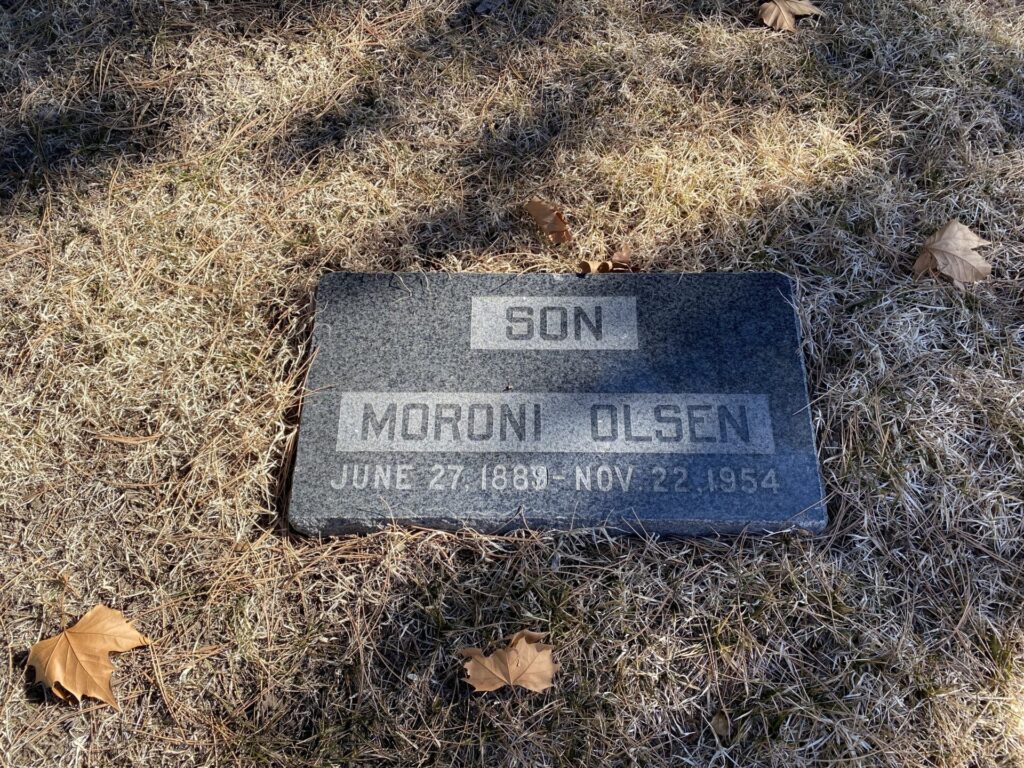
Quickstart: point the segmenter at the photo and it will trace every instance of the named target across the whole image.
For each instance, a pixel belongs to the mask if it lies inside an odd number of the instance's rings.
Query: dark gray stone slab
[[[802,528],[818,531],[826,524],[791,282],[780,274],[547,275],[335,274],[326,275],[318,288],[312,363],[304,402],[289,511],[290,525],[305,534],[326,535],[369,530],[391,521],[433,527],[497,531],[520,526],[568,528],[607,525],[626,531],[693,534]]]

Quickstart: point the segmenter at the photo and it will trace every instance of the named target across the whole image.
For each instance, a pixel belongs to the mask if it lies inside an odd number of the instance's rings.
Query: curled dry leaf
[[[780,31],[796,31],[796,17],[810,15],[823,15],[822,11],[807,0],[771,0],[760,5],[759,17],[767,26]]]
[[[570,229],[564,215],[561,211],[545,201],[535,199],[526,204],[526,209],[549,242],[555,245],[571,241],[572,237]]]
[[[594,260],[584,260],[579,263],[577,267],[578,274],[583,275],[594,273],[625,272],[630,271],[630,264],[611,260],[598,261]]]
[[[627,272],[631,270],[631,248],[627,245],[625,245],[608,260],[585,260],[580,262],[577,267],[577,273],[581,275],[596,273],[621,272]]]
[[[973,249],[990,243],[975,234],[966,226],[953,219],[937,231],[925,241],[913,268],[916,277],[920,277],[924,274],[933,270],[952,278],[956,284],[975,282],[987,279],[991,273],[991,265]]]
[[[459,654],[468,659],[464,664],[468,676],[467,680],[478,693],[498,690],[506,685],[523,687],[534,692],[542,692],[553,685],[552,677],[561,666],[553,661],[553,646],[541,643],[544,634],[523,630],[514,635],[505,649],[499,650],[486,657],[479,648],[465,648]]]
[[[109,653],[126,651],[136,647],[149,644],[149,640],[134,629],[119,611],[97,604],[74,625],[53,637],[34,644],[30,650],[27,664],[34,669],[36,681],[44,685],[58,698],[65,699],[65,691],[78,699],[88,696],[100,699],[116,709],[118,705],[110,685],[113,666],[109,659]]]

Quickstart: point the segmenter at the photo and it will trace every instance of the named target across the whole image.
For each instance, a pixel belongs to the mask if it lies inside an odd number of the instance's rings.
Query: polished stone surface
[[[304,401],[288,517],[294,529],[314,536],[371,530],[386,523],[499,531],[522,526],[553,528],[608,526],[623,531],[694,534],[801,528],[819,532],[826,524],[791,282],[780,274],[606,274],[581,277],[560,275],[336,274],[325,275],[318,290],[312,361]]]

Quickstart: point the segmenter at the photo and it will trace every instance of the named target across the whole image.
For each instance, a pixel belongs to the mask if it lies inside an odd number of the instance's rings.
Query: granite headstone
[[[824,528],[826,521],[791,281],[781,274],[592,275],[336,274],[324,276],[317,293],[312,359],[304,400],[289,509],[290,525],[308,535],[328,535],[371,530],[390,522],[440,528],[468,527],[493,532],[523,526],[550,528],[607,526],[624,532],[682,534]]]

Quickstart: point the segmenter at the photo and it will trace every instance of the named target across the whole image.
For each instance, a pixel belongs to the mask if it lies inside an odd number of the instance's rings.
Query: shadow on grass
[[[151,2],[42,7],[28,1],[13,6],[6,16],[7,58],[0,80],[8,93],[32,94],[25,109],[9,99],[0,118],[0,200],[53,188],[94,166],[145,163],[151,156],[174,157],[177,116],[191,108],[187,87],[194,65],[174,58],[179,46],[202,31],[234,42],[266,38],[301,39],[321,25],[357,21],[367,26],[406,12],[397,4],[344,18],[330,2],[259,1],[186,5]],[[888,146],[892,174],[916,176],[939,186],[948,179],[945,159],[980,143],[995,151],[1019,146],[1024,120],[1021,50],[992,40],[977,41],[994,51],[983,83],[956,83],[950,60],[978,34],[950,14],[947,33],[939,36],[920,13],[905,20],[908,38],[918,34],[925,43],[909,50],[915,61],[901,61],[898,46],[881,47],[879,35],[856,34],[879,21],[872,4],[843,8],[846,23],[837,28],[827,19],[806,30],[805,66],[813,67],[820,94],[788,92],[786,86],[761,89],[756,78],[757,60],[735,62],[734,68],[701,67],[699,51],[676,79],[679,100],[698,98],[725,107],[805,110],[821,104],[844,115],[852,126],[882,108],[885,125],[867,125],[867,130],[898,126],[931,133],[931,141]],[[517,74],[533,80],[521,113],[500,115],[479,130],[455,137],[445,158],[447,182],[465,190],[463,208],[449,208],[406,227],[407,218],[382,223],[382,230],[401,232],[420,257],[419,268],[434,268],[453,243],[480,251],[493,247],[507,220],[474,232],[474,222],[496,218],[489,199],[524,198],[550,184],[554,156],[586,147],[609,149],[648,138],[631,136],[627,126],[609,127],[601,116],[626,107],[623,88],[638,63],[609,48],[578,67]],[[578,37],[572,7],[544,0],[532,3],[508,3],[484,18],[471,13],[472,3],[439,8],[426,25],[387,41],[389,70],[341,95],[338,104],[320,115],[298,116],[274,143],[268,173],[301,169],[315,174],[318,165],[417,121],[404,99],[424,63],[456,60],[480,78],[498,79],[515,55]],[[635,23],[658,34],[677,34],[694,48],[693,27],[710,23],[735,32],[757,25],[756,11],[743,1],[645,3]],[[926,108],[919,93],[964,84],[977,98],[965,100],[973,115]],[[936,72],[929,82],[907,82],[907,65]],[[777,47],[792,46],[799,45],[780,38]]]
[[[0,84],[8,96],[0,104],[0,201],[58,187],[98,165],[141,164],[173,142],[176,115],[188,109],[188,97],[178,85],[188,80],[191,62],[175,58],[175,48],[203,31],[237,41],[270,35],[300,37],[311,30],[327,2],[279,2],[259,0],[252,2],[166,3],[155,0],[114,0],[108,3],[38,3],[26,0],[5,5],[0,30],[5,49]]]
[[[561,31],[572,11],[550,9],[540,31],[527,35],[535,20],[518,4],[486,19],[440,18],[433,28],[392,43],[386,56],[394,66],[356,86],[328,113],[295,119],[274,144],[268,173],[316,176],[351,162],[375,142],[387,141],[415,155],[428,149],[439,159],[433,169],[440,203],[434,211],[401,211],[383,219],[364,239],[393,254],[381,267],[396,270],[440,269],[452,252],[493,256],[509,248],[522,226],[521,202],[547,192],[571,207],[578,195],[558,174],[561,157],[607,154],[661,141],[666,136],[637,134],[625,118],[633,102],[627,92],[641,62],[609,46],[577,65],[552,63],[550,71],[510,72],[528,50],[542,51],[551,39],[574,39]],[[784,179],[748,217],[749,235],[736,245],[749,252],[785,238],[798,241],[816,226],[804,216],[809,203],[832,210],[850,235],[870,241],[874,221],[858,204],[877,198],[881,173],[924,194],[964,190],[963,168],[979,151],[997,153],[1021,148],[1024,131],[1024,55],[1011,45],[984,38],[952,16],[947,30],[937,31],[919,14],[905,21],[904,42],[921,39],[898,55],[867,32],[875,10],[869,6],[849,8],[850,24],[824,32],[808,29],[806,47],[781,36],[777,47],[803,70],[789,82],[764,88],[756,56],[729,67],[707,63],[691,30],[711,23],[738,34],[757,20],[745,3],[661,3],[642,13],[642,25],[665,34],[677,32],[689,41],[689,59],[674,80],[678,102],[695,100],[713,110],[739,109],[750,122],[737,126],[737,136],[755,130],[766,115],[812,116],[822,110],[838,115],[850,143],[870,149],[872,167],[822,188]],[[417,70],[427,62],[454,62],[482,80],[527,85],[522,100],[465,130],[423,117],[416,104]],[[975,42],[993,52],[985,61],[985,82],[974,82],[948,62]],[[617,195],[595,188],[589,202],[616,215],[622,204]],[[958,88],[956,103],[920,96]],[[650,263],[653,268],[674,266],[672,249]],[[907,69],[931,72],[924,82],[907,80]],[[764,267],[788,269],[793,254]],[[409,128],[423,122],[430,127],[419,133]],[[806,269],[820,273],[820,260]]]

